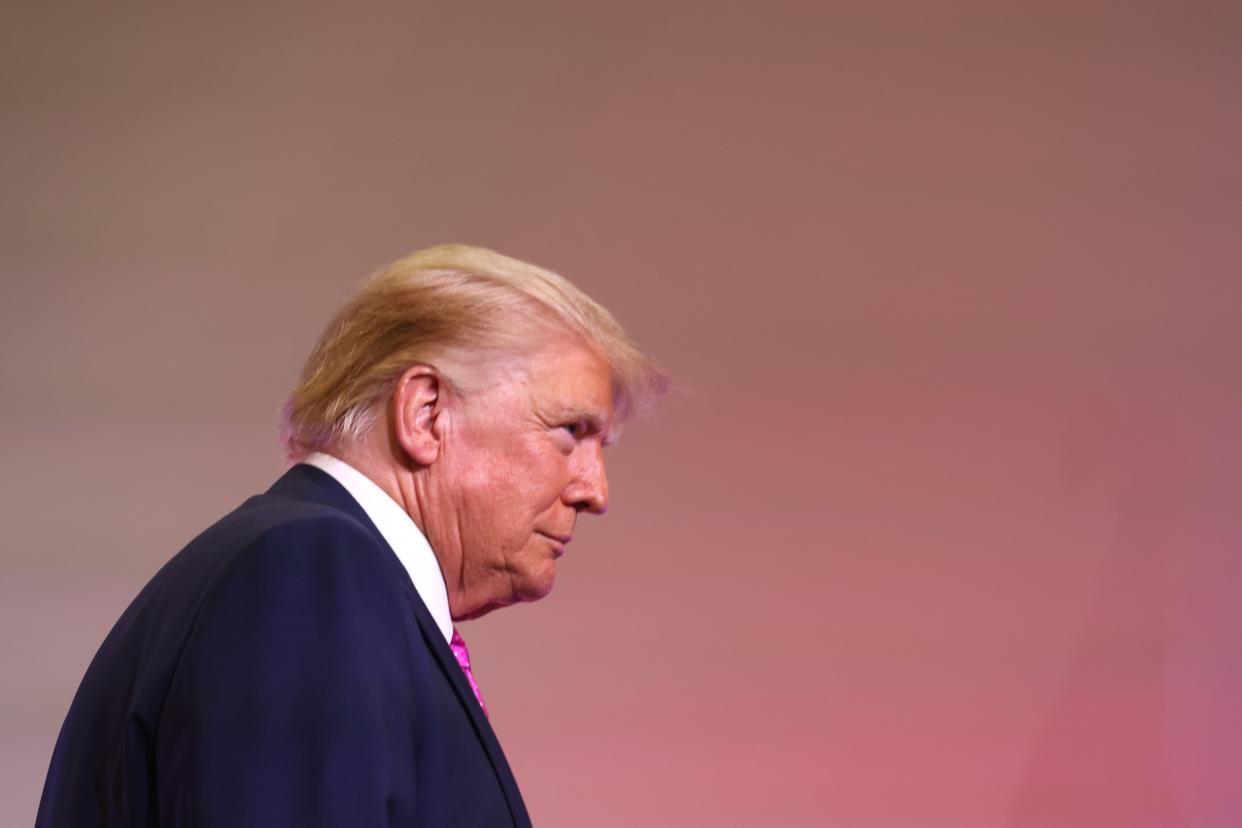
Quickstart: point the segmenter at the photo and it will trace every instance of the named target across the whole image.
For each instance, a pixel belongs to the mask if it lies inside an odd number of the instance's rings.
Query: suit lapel
[[[318,468],[304,464],[294,466],[271,487],[269,494],[308,500],[337,508],[349,514],[365,527],[387,553],[394,576],[401,583],[426,644],[462,705],[498,779],[515,825],[530,827],[530,821],[514,777],[492,728],[463,672],[438,626],[418,594],[407,572],[378,529],[353,497],[330,475]]]
[[[514,777],[492,728],[462,670],[438,626],[420,599],[413,592],[409,595],[411,605],[426,642],[465,710],[475,732],[482,744],[504,793],[514,824],[518,826],[529,826],[530,822]]]

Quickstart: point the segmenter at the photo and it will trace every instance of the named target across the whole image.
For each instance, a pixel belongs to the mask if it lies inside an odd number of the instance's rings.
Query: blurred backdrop
[[[551,597],[467,624],[477,674],[536,824],[544,826],[1226,826],[1242,819],[1242,508],[1242,282],[1242,8],[1235,3],[906,3],[8,4],[0,30],[1,342],[0,822],[31,824],[58,729],[92,653],[144,581],[195,533],[282,473],[276,413],[308,350],[342,297],[375,267],[418,247],[449,240],[483,244],[559,271],[604,302],[683,384],[683,393],[609,451],[613,510],[583,523]]]

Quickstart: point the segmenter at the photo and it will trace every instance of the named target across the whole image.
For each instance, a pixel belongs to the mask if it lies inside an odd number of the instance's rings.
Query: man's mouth
[[[550,533],[537,530],[536,532],[553,543],[554,558],[560,558],[564,553],[565,547],[573,537],[570,535],[555,535]]]

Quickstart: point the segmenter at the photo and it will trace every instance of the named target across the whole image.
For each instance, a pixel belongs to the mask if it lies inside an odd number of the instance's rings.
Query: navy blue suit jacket
[[[503,753],[451,651],[396,556],[356,502],[335,480],[317,468],[301,464],[197,537],[161,569],[123,614],[93,660],[69,711],[55,748],[35,825],[50,826],[229,826],[529,826],[529,818]]]

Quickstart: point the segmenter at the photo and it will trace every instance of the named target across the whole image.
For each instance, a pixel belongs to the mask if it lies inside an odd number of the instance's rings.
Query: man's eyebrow
[[[605,442],[609,443],[615,440],[615,434],[608,417],[600,412],[593,409],[579,408],[571,408],[563,411],[561,416],[565,419],[586,424],[592,433],[605,435]]]
[[[607,418],[597,412],[589,410],[574,410],[569,415],[574,419],[585,423],[593,432],[600,433],[604,432],[607,427]]]

